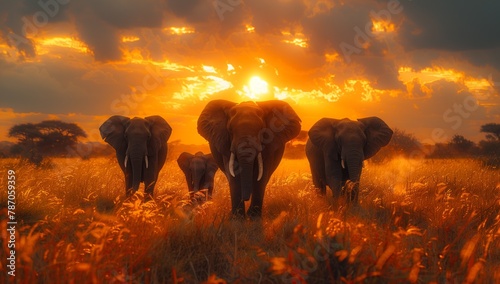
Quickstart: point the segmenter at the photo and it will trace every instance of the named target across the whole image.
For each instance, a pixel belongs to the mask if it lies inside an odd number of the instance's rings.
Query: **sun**
[[[244,95],[245,95],[251,99],[258,99],[262,97],[262,95],[268,94],[269,92],[269,84],[258,76],[252,76],[249,81],[248,84],[243,87]]]

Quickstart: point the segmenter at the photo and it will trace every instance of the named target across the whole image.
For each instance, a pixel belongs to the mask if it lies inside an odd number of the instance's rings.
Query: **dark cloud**
[[[120,48],[121,40],[118,30],[109,25],[105,22],[91,14],[84,14],[78,16],[76,23],[76,29],[81,40],[86,43],[93,53],[95,60],[100,61],[114,61],[122,59],[122,52]]]
[[[144,0],[140,1],[130,0],[105,0],[107,1],[98,0],[84,1],[87,2],[93,12],[103,21],[116,28],[122,29],[145,28],[157,28],[161,27],[165,9],[163,1],[155,0]]]
[[[293,33],[295,31],[300,31],[299,27],[300,21],[304,16],[307,8],[303,0],[277,1],[255,0],[253,1],[247,1],[245,5],[248,7],[251,12],[252,18],[252,24],[255,28],[255,32],[262,34],[280,34],[282,30],[287,30]]]
[[[401,28],[400,35],[406,48],[411,49],[438,49],[450,51],[461,51],[483,49],[490,49],[500,47],[500,18],[497,13],[500,11],[500,2],[496,1],[489,1],[445,0],[438,1],[430,0],[420,0],[418,1],[406,1],[403,3],[404,7],[404,14],[406,18]]]
[[[0,2],[0,38],[10,46],[16,47],[20,54],[21,58],[28,57],[35,57],[36,51],[33,40],[28,37],[28,35],[32,36],[38,33],[50,23],[55,23],[68,20],[65,12],[67,9],[66,5],[62,5],[54,1],[31,1],[27,0],[11,1],[5,0]]]
[[[95,114],[110,113],[112,100],[121,99],[123,95],[131,94],[131,85],[142,85],[141,81],[145,74],[137,72],[130,73],[114,71],[112,66],[95,66],[90,62],[86,63],[80,58],[62,60],[55,58],[44,58],[43,63],[24,63],[12,64],[0,61],[0,82],[1,90],[0,95],[1,107],[11,108],[18,112],[65,113],[76,113]]]

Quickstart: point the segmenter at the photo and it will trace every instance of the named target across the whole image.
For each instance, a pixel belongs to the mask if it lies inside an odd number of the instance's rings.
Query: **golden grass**
[[[16,170],[16,215],[18,222],[16,237],[16,282],[21,283],[37,282],[42,283],[219,283],[239,281],[243,283],[321,283],[336,282],[441,283],[445,282],[486,283],[500,282],[500,174],[498,170],[483,168],[475,160],[415,160],[395,159],[383,165],[367,163],[361,182],[360,206],[351,206],[342,201],[332,202],[330,191],[326,198],[317,196],[313,190],[307,160],[283,160],[269,183],[264,202],[263,219],[259,221],[231,220],[229,190],[224,176],[218,171],[213,201],[198,204],[189,202],[184,177],[174,160],[167,162],[156,187],[154,202],[143,203],[142,189],[128,200],[124,200],[123,176],[113,158],[101,158],[92,160],[54,159],[51,166],[36,168],[13,159],[0,160],[2,168]],[[6,209],[1,209],[2,251],[6,253]],[[6,193],[0,196],[0,204],[6,204]],[[0,261],[5,273],[6,257],[2,257]],[[2,176],[2,185],[7,185],[5,172]]]

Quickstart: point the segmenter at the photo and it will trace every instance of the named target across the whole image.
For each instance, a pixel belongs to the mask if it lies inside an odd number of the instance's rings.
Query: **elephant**
[[[271,176],[281,161],[285,147],[285,143],[297,136],[301,128],[301,120],[289,104],[283,101],[275,100],[256,102],[249,101],[238,103],[222,100],[213,100],[206,105],[199,117],[197,124],[198,133],[208,141],[212,154],[220,169],[226,176],[229,182],[231,202],[232,207],[231,212],[234,216],[245,217],[245,201],[252,200],[246,214],[251,218],[258,218],[262,216],[262,208],[265,190],[267,184]]]
[[[212,155],[213,154],[205,154],[202,152],[196,152],[194,155],[183,151],[179,156],[177,160],[178,165],[185,175],[189,191],[192,197],[197,192],[202,189],[208,189],[208,198],[211,199],[214,185],[214,180],[215,174],[218,170],[218,166]]]
[[[316,122],[308,132],[308,139],[306,143],[306,154],[311,170],[313,183],[322,195],[326,194],[327,184],[333,193],[334,199],[338,199],[347,180],[349,180],[353,183],[348,201],[354,204],[358,204],[359,187],[359,183],[363,165],[363,161],[372,157],[383,147],[388,144],[392,136],[393,132],[383,120],[377,117],[367,117],[354,121],[346,118],[342,119],[323,118]]]
[[[105,121],[99,128],[102,139],[114,148],[119,165],[125,176],[125,182],[126,196],[128,197],[137,191],[141,182],[145,184],[145,195],[147,199],[152,198],[155,185],[158,179],[158,175],[166,160],[168,147],[167,142],[172,132],[170,125],[161,117],[157,115],[140,118],[136,117],[130,118],[118,115],[114,115]]]

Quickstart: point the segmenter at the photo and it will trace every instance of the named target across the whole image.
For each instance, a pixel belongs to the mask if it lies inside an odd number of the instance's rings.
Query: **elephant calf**
[[[116,115],[111,117],[102,124],[99,129],[102,138],[115,149],[117,158],[119,165],[125,176],[125,183],[126,195],[129,196],[138,190],[140,183],[144,181],[146,198],[150,199],[153,195],[153,191],[158,178],[158,175],[165,162],[167,154],[167,142],[171,134],[172,130],[168,123],[161,117],[156,115],[143,118],[139,118],[135,117],[131,119],[123,116]]]
[[[310,165],[312,176],[314,186],[320,190],[321,194],[326,194],[326,184],[332,190],[334,198],[338,198],[347,180],[354,182],[350,197],[350,201],[358,203],[359,182],[362,169],[363,161],[373,156],[384,146],[388,144],[392,136],[393,132],[385,122],[377,117],[369,117],[353,121],[346,118],[342,119],[322,118],[312,126],[308,133],[309,138],[306,144],[306,155]]]
[[[192,198],[194,194],[200,190],[204,189],[208,189],[208,198],[211,199],[214,185],[214,180],[215,174],[218,169],[217,163],[216,162],[211,154],[205,154],[201,152],[197,152],[195,155],[185,152],[180,154],[177,160],[178,165],[185,175],[189,191]]]

